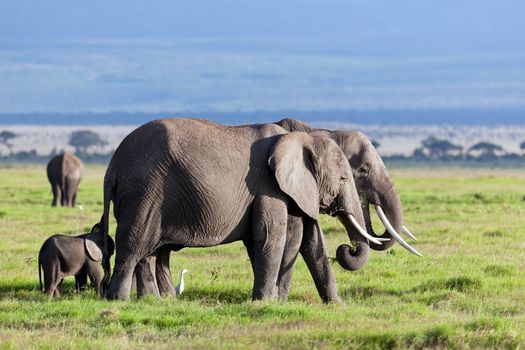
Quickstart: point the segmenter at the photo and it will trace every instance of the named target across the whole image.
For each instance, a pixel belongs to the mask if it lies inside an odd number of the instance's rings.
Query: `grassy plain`
[[[92,290],[77,296],[73,289],[73,277],[66,280],[61,298],[50,301],[39,292],[36,256],[44,239],[54,233],[77,234],[88,230],[100,217],[102,206],[102,189],[103,167],[88,166],[78,199],[82,209],[50,208],[51,197],[44,166],[13,165],[0,167],[0,348],[122,349],[137,348],[265,348],[353,348],[357,349],[424,348],[525,348],[525,342],[525,172],[521,171],[446,169],[392,171],[404,204],[406,224],[420,239],[413,245],[424,254],[423,258],[414,257],[397,245],[387,252],[374,252],[365,268],[353,273],[342,270],[336,263],[334,267],[344,304],[327,306],[321,303],[304,262],[299,258],[294,276],[293,289],[288,303],[250,301],[252,274],[244,247],[239,243],[204,249],[186,249],[172,255],[172,269],[175,280],[183,267],[191,271],[186,277],[186,291],[178,300],[146,298],[127,302],[100,301]],[[329,255],[334,256],[337,245],[347,240],[343,227],[332,218],[322,217],[322,224],[329,246]]]

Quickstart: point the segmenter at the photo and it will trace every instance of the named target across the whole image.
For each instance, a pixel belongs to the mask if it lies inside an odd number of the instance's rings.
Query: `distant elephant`
[[[104,233],[95,226],[91,233],[82,234],[78,236],[54,235],[48,238],[43,244],[39,252],[38,259],[38,267],[39,273],[40,289],[51,297],[60,295],[59,287],[64,277],[74,275],[76,288],[78,292],[85,287],[88,277],[96,289],[99,295],[103,296],[103,275],[100,269],[100,265],[104,257],[104,241],[106,241],[107,246],[106,251],[108,260],[114,251],[114,243],[111,238],[104,240]],[[44,274],[44,288],[42,288],[42,269]]]
[[[299,132],[288,133],[278,126],[269,124],[233,127],[196,119],[163,119],[150,122],[138,128],[125,138],[114,153],[104,179],[104,203],[103,226],[107,234],[108,230],[110,200],[114,202],[114,214],[117,220],[115,265],[107,295],[108,299],[128,299],[133,273],[138,262],[155,254],[161,248],[165,251],[181,249],[185,247],[206,247],[242,240],[250,253],[254,272],[253,299],[264,299],[277,297],[276,286],[280,267],[283,257],[288,216],[292,215],[312,228],[304,239],[304,257],[321,296],[324,301],[338,300],[336,283],[320,230],[316,230],[318,212],[327,213],[340,218],[351,237],[358,240],[365,224],[361,207],[349,165],[343,153],[334,141],[328,138]]]
[[[73,207],[75,206],[78,188],[83,175],[83,163],[79,158],[68,152],[63,153],[63,154],[56,156],[50,160],[47,166],[47,175],[52,189],[53,197],[52,206],[58,206],[59,202],[62,206]]]

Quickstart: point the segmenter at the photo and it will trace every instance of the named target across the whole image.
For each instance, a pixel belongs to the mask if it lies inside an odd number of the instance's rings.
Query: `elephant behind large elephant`
[[[363,210],[365,217],[367,231],[376,237],[385,239],[379,244],[370,241],[370,247],[375,250],[384,250],[389,248],[397,241],[405,248],[415,255],[422,255],[405,242],[398,233],[403,231],[413,239],[416,239],[403,224],[403,212],[400,197],[384,163],[369,139],[362,132],[346,130],[338,130],[334,131],[323,129],[315,129],[296,119],[287,118],[275,123],[289,131],[300,131],[309,133],[313,135],[323,135],[334,140],[342,150],[352,169],[357,189],[363,201]],[[369,209],[370,204],[375,208],[386,229],[381,236],[375,235]],[[357,266],[354,262],[344,258],[344,251],[348,250],[349,246],[341,246],[338,251],[338,260],[345,269],[355,270]]]
[[[253,299],[273,298],[280,265],[283,259],[288,214],[312,221],[314,226],[319,212],[329,213],[340,218],[352,238],[359,235],[365,222],[349,166],[344,155],[334,141],[323,136],[312,136],[305,133],[288,133],[276,125],[258,125],[235,127],[222,126],[209,121],[192,119],[165,119],[151,122],[137,129],[125,138],[115,152],[105,176],[103,225],[107,234],[109,217],[109,202],[113,201],[117,221],[115,266],[108,292],[109,299],[127,299],[135,266],[142,259],[153,254],[159,247],[168,246],[172,249],[187,247],[205,247],[243,240],[250,253],[254,272]],[[316,249],[308,249],[309,267],[323,300],[329,301],[338,298],[336,284],[320,232],[313,232]]]
[[[47,176],[50,183],[53,195],[52,206],[58,206],[60,202],[61,206],[74,207],[76,203],[78,188],[83,175],[83,163],[79,158],[68,152],[56,156],[50,160],[47,166]]]

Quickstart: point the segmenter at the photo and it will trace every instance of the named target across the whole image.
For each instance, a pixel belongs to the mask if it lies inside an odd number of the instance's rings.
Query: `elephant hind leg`
[[[60,273],[59,265],[51,261],[44,261],[42,265],[44,273],[44,293],[48,294],[49,298],[51,298],[55,295],[59,285],[62,280],[61,271]]]
[[[160,248],[157,253],[156,266],[156,274],[160,296],[174,297],[175,299],[176,295],[175,287],[173,281],[170,270],[170,259],[171,249],[167,248]]]
[[[133,230],[121,224],[117,226],[117,231],[115,239],[116,249],[115,264],[107,292],[107,299],[112,300],[128,300],[129,298],[134,272],[138,262],[145,256],[149,256],[149,254],[142,255],[138,250],[144,247],[147,243],[143,241],[150,237],[142,234],[140,240],[133,234]],[[137,288],[138,286],[138,275],[137,277]]]
[[[157,285],[156,270],[156,256],[150,256],[140,260],[137,264],[135,268],[136,282],[137,293],[137,297],[142,297],[147,295],[160,296],[159,290]]]
[[[134,269],[137,263],[137,259],[130,259],[124,260],[120,259],[116,259],[113,273],[111,277],[107,293],[107,299],[112,300],[129,300],[130,292],[133,276]]]
[[[68,207],[73,207],[75,203],[76,199],[76,193],[78,185],[78,181],[76,179],[66,178],[65,181],[65,190],[64,188],[66,198],[65,205]]]
[[[66,206],[67,204],[67,194],[66,185],[62,185],[64,186],[60,186],[60,195],[61,193],[60,200],[61,206]]]
[[[57,184],[52,184],[52,193],[53,195],[52,206],[56,207],[61,201],[61,190],[59,185]]]

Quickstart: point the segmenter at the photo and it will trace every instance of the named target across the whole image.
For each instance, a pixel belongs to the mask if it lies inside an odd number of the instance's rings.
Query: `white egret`
[[[184,269],[181,272],[180,280],[179,284],[175,287],[177,296],[183,293],[184,289],[184,274],[189,272],[188,270]]]

